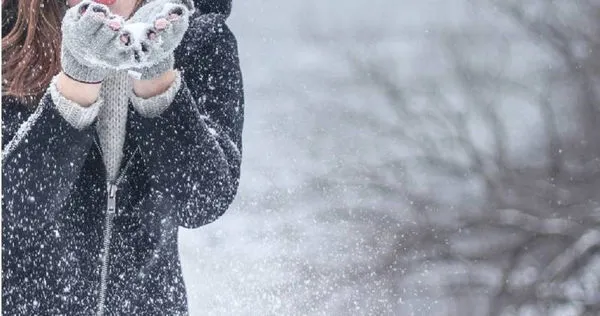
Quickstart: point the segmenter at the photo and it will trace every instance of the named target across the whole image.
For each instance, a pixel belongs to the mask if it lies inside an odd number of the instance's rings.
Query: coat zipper
[[[102,261],[101,272],[101,280],[97,315],[100,316],[104,315],[107,282],[108,270],[108,264],[112,231],[112,221],[115,213],[117,185],[107,181],[107,208],[105,218],[105,228],[104,232]]]
[[[118,187],[124,177],[125,173],[134,157],[135,153],[140,149],[137,146],[136,148],[123,169],[117,178],[115,182],[107,181],[107,206],[105,218],[105,226],[103,240],[102,265],[101,268],[101,280],[97,316],[104,316],[108,274],[108,269],[110,250],[110,245],[112,233],[113,218],[117,211],[117,207],[116,203]],[[103,162],[104,162],[102,149],[94,137],[94,141],[99,150]]]

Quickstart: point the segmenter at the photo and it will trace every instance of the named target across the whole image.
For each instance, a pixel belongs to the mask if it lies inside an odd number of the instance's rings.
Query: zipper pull
[[[107,210],[109,214],[113,214],[113,216],[116,212],[116,199],[117,185],[112,183],[108,182],[107,195]]]

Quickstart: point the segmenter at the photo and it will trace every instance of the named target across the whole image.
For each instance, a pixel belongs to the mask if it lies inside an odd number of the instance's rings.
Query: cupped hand
[[[173,67],[173,53],[180,43],[189,25],[189,20],[195,9],[192,0],[170,0],[166,1],[153,1],[141,7],[127,22],[124,27],[125,32],[130,46],[133,47],[133,60],[137,63],[135,68],[141,75],[142,79],[148,79],[156,76]]]
[[[89,0],[85,0],[67,10],[62,23],[62,49],[61,60],[64,72],[71,77],[80,81],[101,81],[111,69],[119,69],[130,59],[134,52],[122,40],[124,21],[122,17],[111,13],[107,6]]]

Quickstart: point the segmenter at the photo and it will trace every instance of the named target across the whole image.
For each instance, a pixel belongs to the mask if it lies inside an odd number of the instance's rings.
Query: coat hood
[[[179,0],[185,2],[193,2],[195,7],[196,13],[203,14],[218,14],[224,16],[225,18],[229,16],[231,11],[232,0]],[[145,4],[146,3],[154,1],[159,1],[157,0],[145,0]]]
[[[221,14],[227,17],[230,15],[231,10],[232,0],[193,0],[197,11],[201,12],[201,14],[214,13]]]

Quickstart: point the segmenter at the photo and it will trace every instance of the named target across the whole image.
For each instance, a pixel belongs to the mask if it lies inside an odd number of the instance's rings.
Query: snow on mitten
[[[189,25],[189,19],[195,10],[193,1],[189,0],[155,0],[141,7],[127,22],[126,29],[132,26],[128,25],[137,25],[136,28],[142,29],[141,25],[147,26],[140,38],[138,30],[139,48],[135,49],[140,61],[138,66],[133,69],[133,74],[139,79],[145,80],[154,78],[168,70],[173,68],[174,60],[173,52],[179,45]]]
[[[111,69],[119,69],[125,61],[131,60],[132,50],[121,41],[121,30],[124,23],[124,19],[111,13],[105,5],[95,3],[89,0],[85,0],[67,10],[62,22],[62,37],[61,62],[64,73],[78,81],[90,83],[97,83],[102,81]]]

